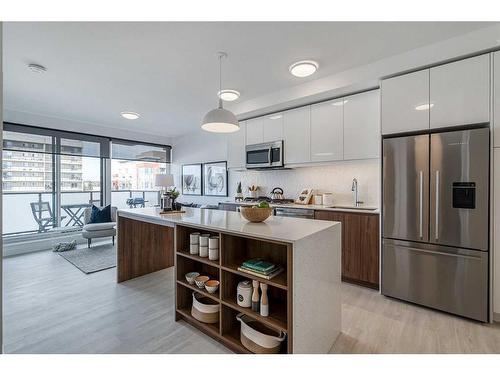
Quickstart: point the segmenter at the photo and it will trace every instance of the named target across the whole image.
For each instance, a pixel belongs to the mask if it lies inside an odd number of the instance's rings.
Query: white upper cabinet
[[[424,130],[429,129],[429,113],[428,109],[429,99],[429,69],[419,71],[381,81],[381,112],[382,134],[390,134],[404,132]]]
[[[489,94],[490,90],[489,55],[487,54],[447,64],[430,69],[430,128],[435,128],[489,122]]]
[[[248,145],[262,143],[264,138],[264,133],[263,128],[264,122],[262,117],[251,119],[246,121],[246,144]]]
[[[284,160],[285,164],[300,163],[310,162],[310,122],[311,118],[310,113],[310,106],[307,106],[287,111],[283,113],[284,123],[283,122],[284,134],[284,146],[285,156]]]
[[[244,121],[239,123],[241,129],[236,132],[227,134],[227,167],[235,169],[244,168],[246,164],[245,140],[246,126],[246,122]]]
[[[493,113],[494,123],[493,125],[494,147],[500,147],[500,52],[495,52],[493,55],[494,66],[494,70],[493,74],[494,78],[493,86],[494,94]],[[498,244],[499,248],[500,248],[500,243]]]
[[[263,117],[263,142],[269,142],[283,140],[284,135],[283,134],[283,123],[284,121],[282,113],[276,113],[271,115]]]
[[[311,140],[310,144],[311,152],[311,161],[315,162],[322,161],[342,160],[343,156],[343,99],[335,100],[317,104],[311,106]]]
[[[343,107],[344,111],[344,160],[355,159],[380,158],[380,109],[379,90],[370,91],[345,98]]]

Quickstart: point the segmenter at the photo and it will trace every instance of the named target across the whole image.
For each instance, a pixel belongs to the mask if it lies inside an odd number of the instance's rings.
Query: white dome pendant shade
[[[223,108],[221,99],[219,99],[219,107],[208,112],[204,117],[201,126],[203,130],[211,132],[224,133],[229,133],[234,132],[239,130],[239,123],[235,115],[231,112]]]
[[[201,128],[206,131],[218,133],[230,133],[240,130],[239,123],[235,115],[231,112],[223,108],[222,99],[219,98],[219,104],[218,108],[212,110],[207,113],[203,118]],[[222,87],[221,82],[222,81],[221,74],[221,64],[222,58],[227,57],[227,54],[224,52],[218,52],[219,61],[219,65],[220,73],[219,80],[220,92]]]

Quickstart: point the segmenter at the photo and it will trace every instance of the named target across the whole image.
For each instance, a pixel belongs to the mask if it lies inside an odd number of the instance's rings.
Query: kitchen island
[[[118,210],[118,282],[124,281],[119,275],[127,274],[138,275],[142,273],[129,271],[141,268],[146,272],[157,270],[156,259],[162,262],[172,254],[175,264],[176,302],[176,320],[183,319],[236,352],[249,353],[240,340],[240,323],[235,319],[238,314],[243,313],[272,330],[285,333],[287,338],[281,348],[281,353],[327,353],[338,336],[341,326],[341,224],[336,222],[283,217],[270,217],[263,223],[249,223],[239,213],[226,211],[186,208],[185,213],[160,215],[158,207]],[[264,317],[250,309],[237,304],[236,291],[238,283],[244,280],[255,280],[268,285],[269,307],[269,316]],[[219,260],[211,260],[189,253],[189,235],[194,232],[206,233],[219,238]],[[204,323],[195,319],[191,314],[193,292],[197,292],[220,306],[219,321],[215,323]],[[253,258],[263,258],[284,268],[282,273],[269,280],[237,270],[242,262]],[[188,283],[184,274],[195,271],[221,282],[217,293],[211,294]],[[145,225],[155,228],[143,235]],[[141,245],[141,238],[148,243]],[[163,246],[157,245],[163,241]]]

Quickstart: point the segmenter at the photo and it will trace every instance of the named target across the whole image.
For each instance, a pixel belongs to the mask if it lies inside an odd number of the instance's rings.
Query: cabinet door
[[[256,144],[264,142],[263,123],[263,118],[254,118],[246,121],[246,145]]]
[[[283,113],[276,113],[263,118],[263,142],[269,142],[283,140]]]
[[[319,161],[342,160],[343,156],[343,106],[344,100],[340,99],[317,104],[311,106],[311,161]]]
[[[482,55],[480,56],[471,58],[432,68],[430,70],[430,101],[431,105],[430,114],[430,127],[435,128],[489,122],[489,81],[490,74],[489,71],[489,55]]]
[[[342,227],[342,280],[374,288],[378,288],[379,284],[379,215],[324,211],[317,210],[315,213],[315,219],[337,221],[341,223]]]
[[[379,216],[369,214],[367,215],[360,215],[360,219],[361,225],[360,230],[361,260],[362,258],[361,267],[361,272],[360,277],[361,281],[368,283],[374,286],[379,286],[379,255],[380,253],[379,248],[380,244],[379,235],[380,230],[379,227]]]
[[[310,162],[310,106],[306,106],[288,111],[284,113],[284,138],[285,164]]]
[[[244,121],[239,123],[241,129],[236,132],[227,135],[227,168],[244,168],[246,163],[245,156],[245,144],[246,122]]]
[[[494,92],[493,96],[494,98],[493,109],[494,117],[493,115],[494,123],[493,133],[494,137],[494,147],[500,147],[500,51],[493,54],[494,67],[494,71],[493,75],[494,79]]]
[[[428,109],[429,99],[429,69],[411,73],[381,81],[381,116],[382,134],[390,134],[429,129],[429,113]]]
[[[355,159],[379,158],[381,145],[380,122],[380,114],[379,89],[367,92],[345,98],[344,103],[344,160]]]

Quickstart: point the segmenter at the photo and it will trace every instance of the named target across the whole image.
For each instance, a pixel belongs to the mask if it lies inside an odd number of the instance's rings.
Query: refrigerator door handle
[[[419,236],[421,240],[423,237],[423,183],[424,185],[423,178],[423,172],[421,169],[419,172]]]
[[[440,171],[436,169],[435,174],[436,187],[435,196],[435,239],[438,240],[439,238],[439,196],[440,176]]]

